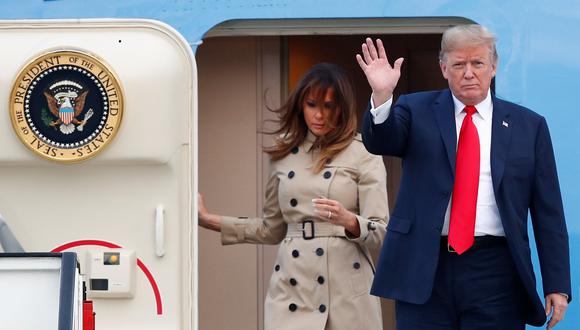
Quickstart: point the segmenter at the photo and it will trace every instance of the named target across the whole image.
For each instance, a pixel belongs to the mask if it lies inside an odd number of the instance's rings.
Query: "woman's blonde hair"
[[[318,137],[314,143],[312,148],[319,148],[320,152],[315,161],[314,172],[318,173],[335,157],[350,144],[356,133],[357,125],[354,91],[350,78],[344,70],[336,65],[328,63],[321,63],[313,66],[302,78],[297,86],[291,93],[286,103],[278,109],[272,110],[278,114],[278,129],[269,133],[281,136],[272,147],[265,148],[264,151],[270,155],[273,161],[284,158],[295,148],[304,142],[308,133],[308,129],[303,112],[303,105],[306,97],[312,93],[318,105],[323,105],[327,91],[331,90],[334,98],[335,107],[328,123],[334,126],[327,134]]]

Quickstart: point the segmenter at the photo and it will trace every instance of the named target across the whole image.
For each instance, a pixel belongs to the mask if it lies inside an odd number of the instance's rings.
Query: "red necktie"
[[[462,254],[472,246],[474,241],[474,233],[480,169],[480,144],[477,130],[472,119],[472,115],[478,110],[473,106],[466,106],[464,110],[466,115],[461,126],[457,150],[455,176],[450,217],[450,224],[448,240],[450,245],[458,254]]]

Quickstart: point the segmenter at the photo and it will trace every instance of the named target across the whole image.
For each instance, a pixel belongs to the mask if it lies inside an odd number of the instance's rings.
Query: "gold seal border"
[[[13,129],[22,143],[35,154],[43,158],[60,163],[76,163],[85,161],[98,155],[102,150],[106,148],[115,137],[121,125],[124,111],[124,92],[117,75],[105,61],[95,55],[83,50],[68,48],[45,52],[33,58],[21,69],[13,82],[9,100],[9,110]],[[61,57],[68,57],[68,61],[54,65],[70,65],[90,71],[97,79],[109,94],[104,82],[99,78],[99,74],[88,67],[84,67],[75,63],[70,63],[71,59],[85,60],[87,65],[93,64],[95,70],[101,69],[110,80],[116,91],[116,100],[107,99],[108,117],[101,132],[82,147],[71,149],[61,148],[48,145],[36,137],[25,118],[25,97],[30,85],[39,74],[50,68],[42,69],[30,79],[29,84],[23,84],[23,80],[33,68],[39,67],[39,63],[45,63],[49,59]],[[118,104],[113,108],[118,109],[118,114],[114,116],[110,115],[111,105],[114,101]],[[110,135],[104,134],[106,127],[112,127]],[[21,103],[16,102],[20,97]],[[27,128],[28,132],[24,133]]]

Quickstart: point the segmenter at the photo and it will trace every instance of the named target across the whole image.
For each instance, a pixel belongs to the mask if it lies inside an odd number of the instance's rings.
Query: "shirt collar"
[[[488,89],[487,95],[485,99],[481,102],[473,106],[477,109],[477,113],[485,120],[491,119],[492,115],[493,107],[490,90]],[[457,116],[462,112],[466,105],[464,104],[452,94],[455,110],[455,116]]]

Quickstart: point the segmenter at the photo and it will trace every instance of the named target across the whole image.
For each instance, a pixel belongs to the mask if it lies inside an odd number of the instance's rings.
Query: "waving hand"
[[[401,73],[400,69],[404,59],[398,58],[392,67],[389,63],[388,58],[381,39],[376,39],[376,46],[370,38],[366,38],[366,42],[362,44],[362,56],[359,54],[356,55],[357,62],[365,74],[373,93],[373,101],[376,106],[383,104],[391,97],[400,77]]]

